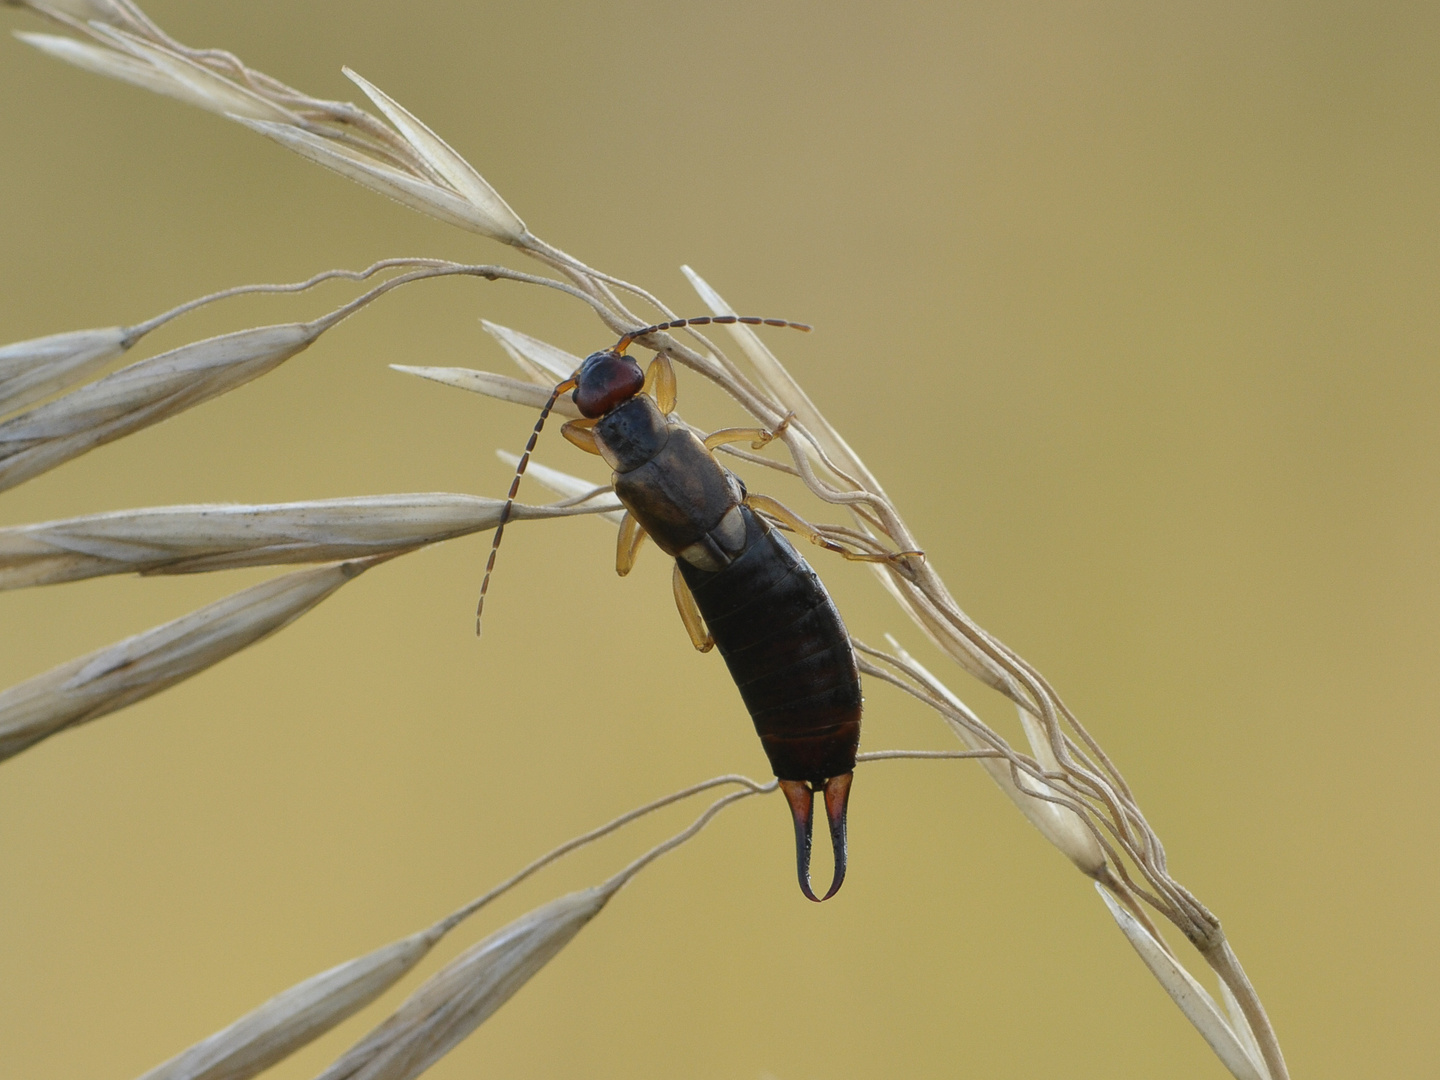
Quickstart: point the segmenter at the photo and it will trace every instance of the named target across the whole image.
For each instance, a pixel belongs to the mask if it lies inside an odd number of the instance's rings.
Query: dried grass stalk
[[[180,618],[80,658],[0,692],[0,760],[7,759],[54,733],[98,718],[157,693],[205,669],[289,624],[379,560],[350,561],[293,573],[247,589]]]
[[[122,511],[0,529],[0,591],[121,573],[180,574],[250,566],[328,561],[398,553],[496,527],[505,501],[458,494],[433,493],[371,496],[269,505],[193,505]],[[529,520],[598,512],[618,505],[612,495],[584,505],[535,506],[515,504],[510,520]]]
[[[232,1024],[143,1075],[139,1080],[247,1080],[308,1044],[376,999],[416,966],[445,932],[437,925],[307,979],[276,996]]]
[[[161,79],[170,82],[171,95],[218,114],[258,121],[300,122],[299,115],[250,88],[236,83],[193,59],[170,49],[166,44],[148,41],[141,35],[103,25],[91,27],[92,32],[113,46],[120,56],[127,54],[143,65],[148,65]]]
[[[1264,1063],[1264,1055],[1240,1003],[1225,981],[1221,980],[1218,985],[1225,1008],[1230,1027],[1239,1040],[1251,1062],[1259,1067],[1265,1080],[1270,1080],[1270,1074]]]

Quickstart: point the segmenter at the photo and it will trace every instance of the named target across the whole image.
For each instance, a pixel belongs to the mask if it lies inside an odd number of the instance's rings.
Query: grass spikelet
[[[713,788],[739,784],[743,790],[718,800],[688,828],[645,854],[599,887],[561,899],[516,921],[455,961],[426,985],[442,1000],[446,991],[434,989],[439,982],[451,991],[450,1003],[462,996],[482,995],[484,1011],[469,1030],[492,1013],[580,928],[560,919],[563,940],[543,942],[555,946],[543,959],[532,951],[524,956],[527,928],[543,939],[554,908],[573,908],[575,896],[592,896],[602,904],[651,861],[694,836],[721,809],[740,798],[774,791],[775,784],[762,784],[743,776],[726,774],[658,798],[556,847],[495,887],[423,930],[305,980],[273,997],[232,1024],[144,1074],[139,1080],[245,1080],[302,1048],[390,988],[418,964],[441,938],[493,901],[560,858],[658,810]],[[386,1052],[407,1037],[398,1013],[345,1055],[353,1067],[362,1070],[377,1060],[393,1057]],[[529,967],[525,978],[509,982],[516,958]],[[433,1016],[429,1025],[409,1025],[434,1033],[437,1022]],[[467,1033],[456,1030],[451,1046]],[[417,992],[405,1008],[422,996]],[[901,750],[900,756],[918,756]]]
[[[93,27],[93,32],[153,70],[161,80],[168,80],[169,88],[159,91],[215,114],[251,120],[297,123],[301,119],[288,109],[283,108],[251,89],[241,85],[166,47],[152,43],[133,33],[103,25]]]
[[[470,948],[421,986],[395,1013],[324,1071],[316,1080],[409,1080],[421,1073],[471,1033],[513,995],[603,909],[617,887],[608,885],[571,893],[523,916]]]
[[[433,183],[377,161],[361,152],[296,127],[235,116],[240,122],[300,155],[409,208],[460,228],[501,239],[499,227],[488,215],[479,212],[462,197]]]
[[[331,279],[363,281],[385,270],[398,268],[446,270],[457,266],[441,259],[385,259],[361,271],[330,270],[296,283],[237,286],[186,302],[146,321],[129,327],[110,327],[61,333],[0,347],[0,415],[14,411],[88,378],[112,359],[130,349],[146,335],[188,313],[221,300],[249,294],[302,292]],[[80,44],[72,39],[55,37],[53,41],[67,46]],[[20,35],[24,40],[37,35]]]
[[[207,108],[207,100],[142,60],[122,52],[66,36],[28,32],[16,32],[17,39],[50,56],[92,73],[115,79],[202,108]]]
[[[9,6],[26,7],[53,18],[74,20],[83,23],[98,21],[115,25],[125,25],[129,20],[129,16],[115,0],[4,0]]]
[[[493,373],[465,368],[443,367],[422,367],[391,364],[391,369],[456,388],[482,394],[497,399],[539,410],[544,406],[550,395],[550,390],[536,384]],[[553,413],[570,418],[578,418],[581,414],[570,398],[563,395],[552,408]]]
[[[375,560],[357,560],[293,573],[247,589],[184,616],[67,663],[0,693],[0,760],[7,758],[62,730],[98,718],[157,693],[200,672],[289,624],[369,567]]]
[[[437,925],[314,976],[282,992],[239,1020],[144,1074],[139,1080],[248,1080],[320,1036],[380,996],[414,968],[445,932]]]
[[[553,859],[662,806],[721,784],[740,783],[743,789],[717,799],[691,825],[645,853],[601,885],[566,895],[526,914],[469,949],[416,990],[396,1012],[329,1067],[317,1080],[412,1080],[471,1033],[511,997],[584,928],[622,887],[651,863],[694,837],[721,811],[738,800],[775,791],[776,783],[762,785],[744,777],[719,777],[650,803],[556,849],[490,892],[436,925],[452,926]]]
[[[492,266],[469,266],[435,260],[389,260],[376,266],[421,263],[422,267],[389,279],[348,303],[315,320],[254,328],[196,342],[132,364],[0,424],[0,491],[13,487],[90,450],[168,418],[264,375],[312,344],[321,334],[398,286],[428,278],[454,275],[520,280],[578,294],[578,290],[556,281]],[[329,271],[296,286],[249,286],[194,301],[125,333],[129,342],[178,314],[227,295],[258,291],[295,291],[334,276],[365,277],[375,270],[356,273]]]
[[[427,126],[383,92],[349,68],[343,68],[344,74],[361,89],[386,116],[420,157],[475,211],[472,220],[476,230],[506,243],[517,243],[527,232],[524,223],[492,186],[465,160]]]
[[[532,240],[520,218],[475,169],[418,119],[360,76],[346,72],[395,125],[394,130],[352,104],[313,99],[247,67],[228,54],[189,49],[165,35],[132,4],[117,0],[97,6],[84,2],[55,6],[38,2],[25,4],[91,38],[94,44],[53,35],[21,34],[21,39],[52,56],[98,74],[128,82],[245,124],[305,157],[425,214],[509,244],[524,245]],[[90,10],[101,17],[91,22]]]
[[[776,782],[760,783],[741,775],[722,775],[649,802],[556,847],[504,881],[426,929],[306,979],[275,996],[230,1025],[142,1075],[138,1080],[246,1080],[307,1045],[378,997],[412,970],[440,939],[492,902],[557,860],[663,808],[714,788],[735,785],[741,788],[715,801],[688,827],[649,850],[599,886],[567,895],[527,914],[463,953],[418,989],[399,1010],[348,1051],[322,1075],[333,1080],[409,1078],[420,1074],[497,1010],[602,909],[608,900],[649,864],[693,838],[725,808],[742,799],[775,792]],[[978,756],[971,752],[892,750],[859,754],[858,762],[904,759],[952,759]]]
[[[53,393],[81,381],[119,355],[128,347],[127,331],[121,326],[56,334],[0,347],[0,415],[20,409]]]
[[[1109,890],[1097,883],[1096,889],[1120,928],[1143,961],[1177,1006],[1211,1047],[1228,1070],[1239,1080],[1270,1080],[1270,1076],[1261,1060],[1254,1058],[1204,988],[1177,962],[1164,945],[1113,898]]]
[[[540,339],[487,320],[482,320],[482,327],[497,340],[519,367],[539,385],[552,386],[568,378],[581,365],[581,358]]]
[[[0,424],[0,490],[11,488],[90,450],[158,422],[237,387],[268,372],[307,347],[323,332],[324,325],[294,323],[251,329],[191,344],[128,366],[97,381]]]
[[[0,590],[58,583],[111,574],[179,574],[252,566],[328,561],[394,554],[495,527],[505,501],[456,493],[367,496],[272,505],[197,505],[130,510],[0,529]],[[537,506],[515,504],[510,520],[534,520],[596,512],[614,505],[613,497],[582,506]]]

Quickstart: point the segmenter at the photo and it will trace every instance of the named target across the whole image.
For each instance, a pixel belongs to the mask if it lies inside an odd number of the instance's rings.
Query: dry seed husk
[[[1017,786],[1008,762],[1001,758],[984,758],[979,761],[991,778],[1030,823],[1083,873],[1092,878],[1103,873],[1107,865],[1103,850],[1094,836],[1073,810],[1034,796],[1035,791],[1045,788],[1044,794],[1053,796],[1056,792],[1021,772],[1021,784]],[[969,750],[988,749],[988,745],[959,724],[953,728]]]
[[[1030,799],[1031,804],[1038,803],[1048,807],[1053,832],[1064,834],[1064,844],[1056,844],[1082,871],[1093,877],[1100,873],[1106,865],[1105,856],[1099,842],[1074,810],[1041,800]],[[1017,706],[1017,714],[1031,748],[1031,755],[1046,773],[1064,773],[1045,733],[1044,726],[1028,710]],[[1058,789],[1022,773],[1020,787],[1026,791],[1039,790],[1052,798],[1063,793]]]
[[[473,207],[477,215],[489,217],[493,228],[490,235],[506,243],[518,242],[527,232],[524,223],[492,186],[465,160],[427,126],[383,92],[346,66],[343,71],[381,110],[410,145],[450,186],[456,193]]]
[[[581,358],[535,337],[483,319],[482,327],[496,339],[516,363],[538,385],[553,386],[570,378],[582,364]]]
[[[289,624],[371,565],[371,560],[356,560],[289,574],[239,592],[182,617],[65,664],[0,693],[0,761],[59,731],[101,717],[152,695],[190,677]]]
[[[159,91],[189,102],[207,111],[222,115],[275,122],[296,123],[300,118],[259,94],[170,49],[123,30],[101,25],[92,28],[93,32],[142,63],[147,64],[175,85],[174,91]]]
[[[279,994],[234,1023],[144,1074],[139,1080],[247,1080],[311,1042],[380,996],[422,960],[443,934],[442,928],[433,927],[309,978]]]
[[[249,566],[326,561],[394,553],[496,527],[505,501],[458,494],[429,493],[369,496],[269,505],[194,505],[130,510],[0,529],[0,590],[28,587],[121,573],[189,573]],[[594,509],[514,505],[510,520],[540,519],[593,512]]]
[[[324,322],[285,324],[254,328],[198,342],[131,364],[97,381],[0,424],[0,490],[8,489],[94,448],[158,422],[237,387],[268,372],[311,344],[325,328]]]
[[[27,7],[45,13],[52,13],[64,15],[87,22],[94,20],[116,23],[127,21],[126,17],[112,0],[35,0],[5,0],[9,5]]]
[[[390,365],[393,370],[501,400],[531,407],[537,410],[543,408],[553,391],[537,384],[497,374],[465,368],[443,367],[422,367],[403,365]],[[579,418],[581,414],[569,395],[562,395],[551,409],[554,413],[571,418]]]
[[[450,1050],[500,1007],[568,943],[598,913],[619,886],[615,882],[563,896],[513,922],[466,951],[425,983],[390,1017],[323,1072],[317,1080],[412,1080]]]
[[[110,327],[57,334],[0,347],[0,414],[14,411],[83,380],[127,349],[126,328]]]
[[[365,154],[333,141],[289,125],[249,119],[238,115],[232,118],[312,161],[336,172],[411,209],[466,230],[509,242],[507,236],[498,234],[493,219],[453,192],[382,163]]]
[[[143,60],[126,53],[69,37],[31,32],[17,32],[15,37],[50,56],[95,74],[119,80],[200,108],[213,111],[210,100]]]
[[[1096,888],[1121,930],[1170,997],[1196,1028],[1228,1070],[1239,1080],[1270,1080],[1268,1071],[1260,1061],[1252,1058],[1242,1042],[1205,990],[1164,948],[1102,885],[1096,883]]]

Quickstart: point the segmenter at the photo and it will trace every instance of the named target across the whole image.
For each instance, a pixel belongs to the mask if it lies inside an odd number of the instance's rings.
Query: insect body
[[[625,336],[614,348],[592,354],[550,399],[570,389],[583,418],[563,426],[568,441],[603,457],[613,470],[614,491],[628,511],[620,530],[616,570],[627,574],[646,535],[675,560],[674,591],[681,616],[697,650],[717,645],[738,687],[794,817],[799,886],[810,900],[828,899],[840,888],[846,872],[846,811],[860,733],[862,700],[857,663],[842,618],[816,575],[780,532],[754,510],[760,509],[827,547],[841,551],[773,499],[748,494],[742,481],[719,464],[711,451],[723,443],[749,441],[758,448],[779,433],[754,429],[726,429],[703,441],[669,416],[675,406],[675,376],[663,351],[645,373],[625,350],[634,338],[687,323],[762,321],[719,316],[660,324]],[[834,853],[834,878],[823,898],[812,892],[809,871],[814,795],[823,793]],[[887,558],[842,551],[849,558]]]

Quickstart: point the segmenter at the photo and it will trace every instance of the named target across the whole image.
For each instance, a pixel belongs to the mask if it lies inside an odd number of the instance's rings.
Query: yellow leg
[[[709,435],[704,441],[705,447],[711,451],[722,445],[750,441],[752,449],[759,450],[783,433],[793,418],[794,413],[788,413],[773,431],[759,428],[729,428],[719,430]]]
[[[743,502],[752,509],[761,511],[791,527],[797,533],[817,545],[835,553],[850,561],[875,562],[902,562],[912,556],[923,557],[923,552],[913,551],[879,554],[853,551],[826,538],[816,528],[779,502],[767,496],[749,493]]]
[[[708,632],[693,596],[684,579],[677,561],[672,580],[674,595],[681,619],[694,646],[700,652],[707,652],[714,647],[714,640]]]
[[[576,419],[568,422],[561,427],[561,434],[572,444],[589,453],[599,456],[600,452],[591,429],[596,424],[596,419]]]
[[[666,354],[662,352],[657,354],[648,367],[641,392],[653,392],[658,407],[662,414],[669,415],[675,410],[677,399],[677,385],[673,368]]]
[[[617,541],[616,569],[619,576],[626,576],[634,566],[639,549],[647,535],[632,514],[627,511],[622,520]]]

